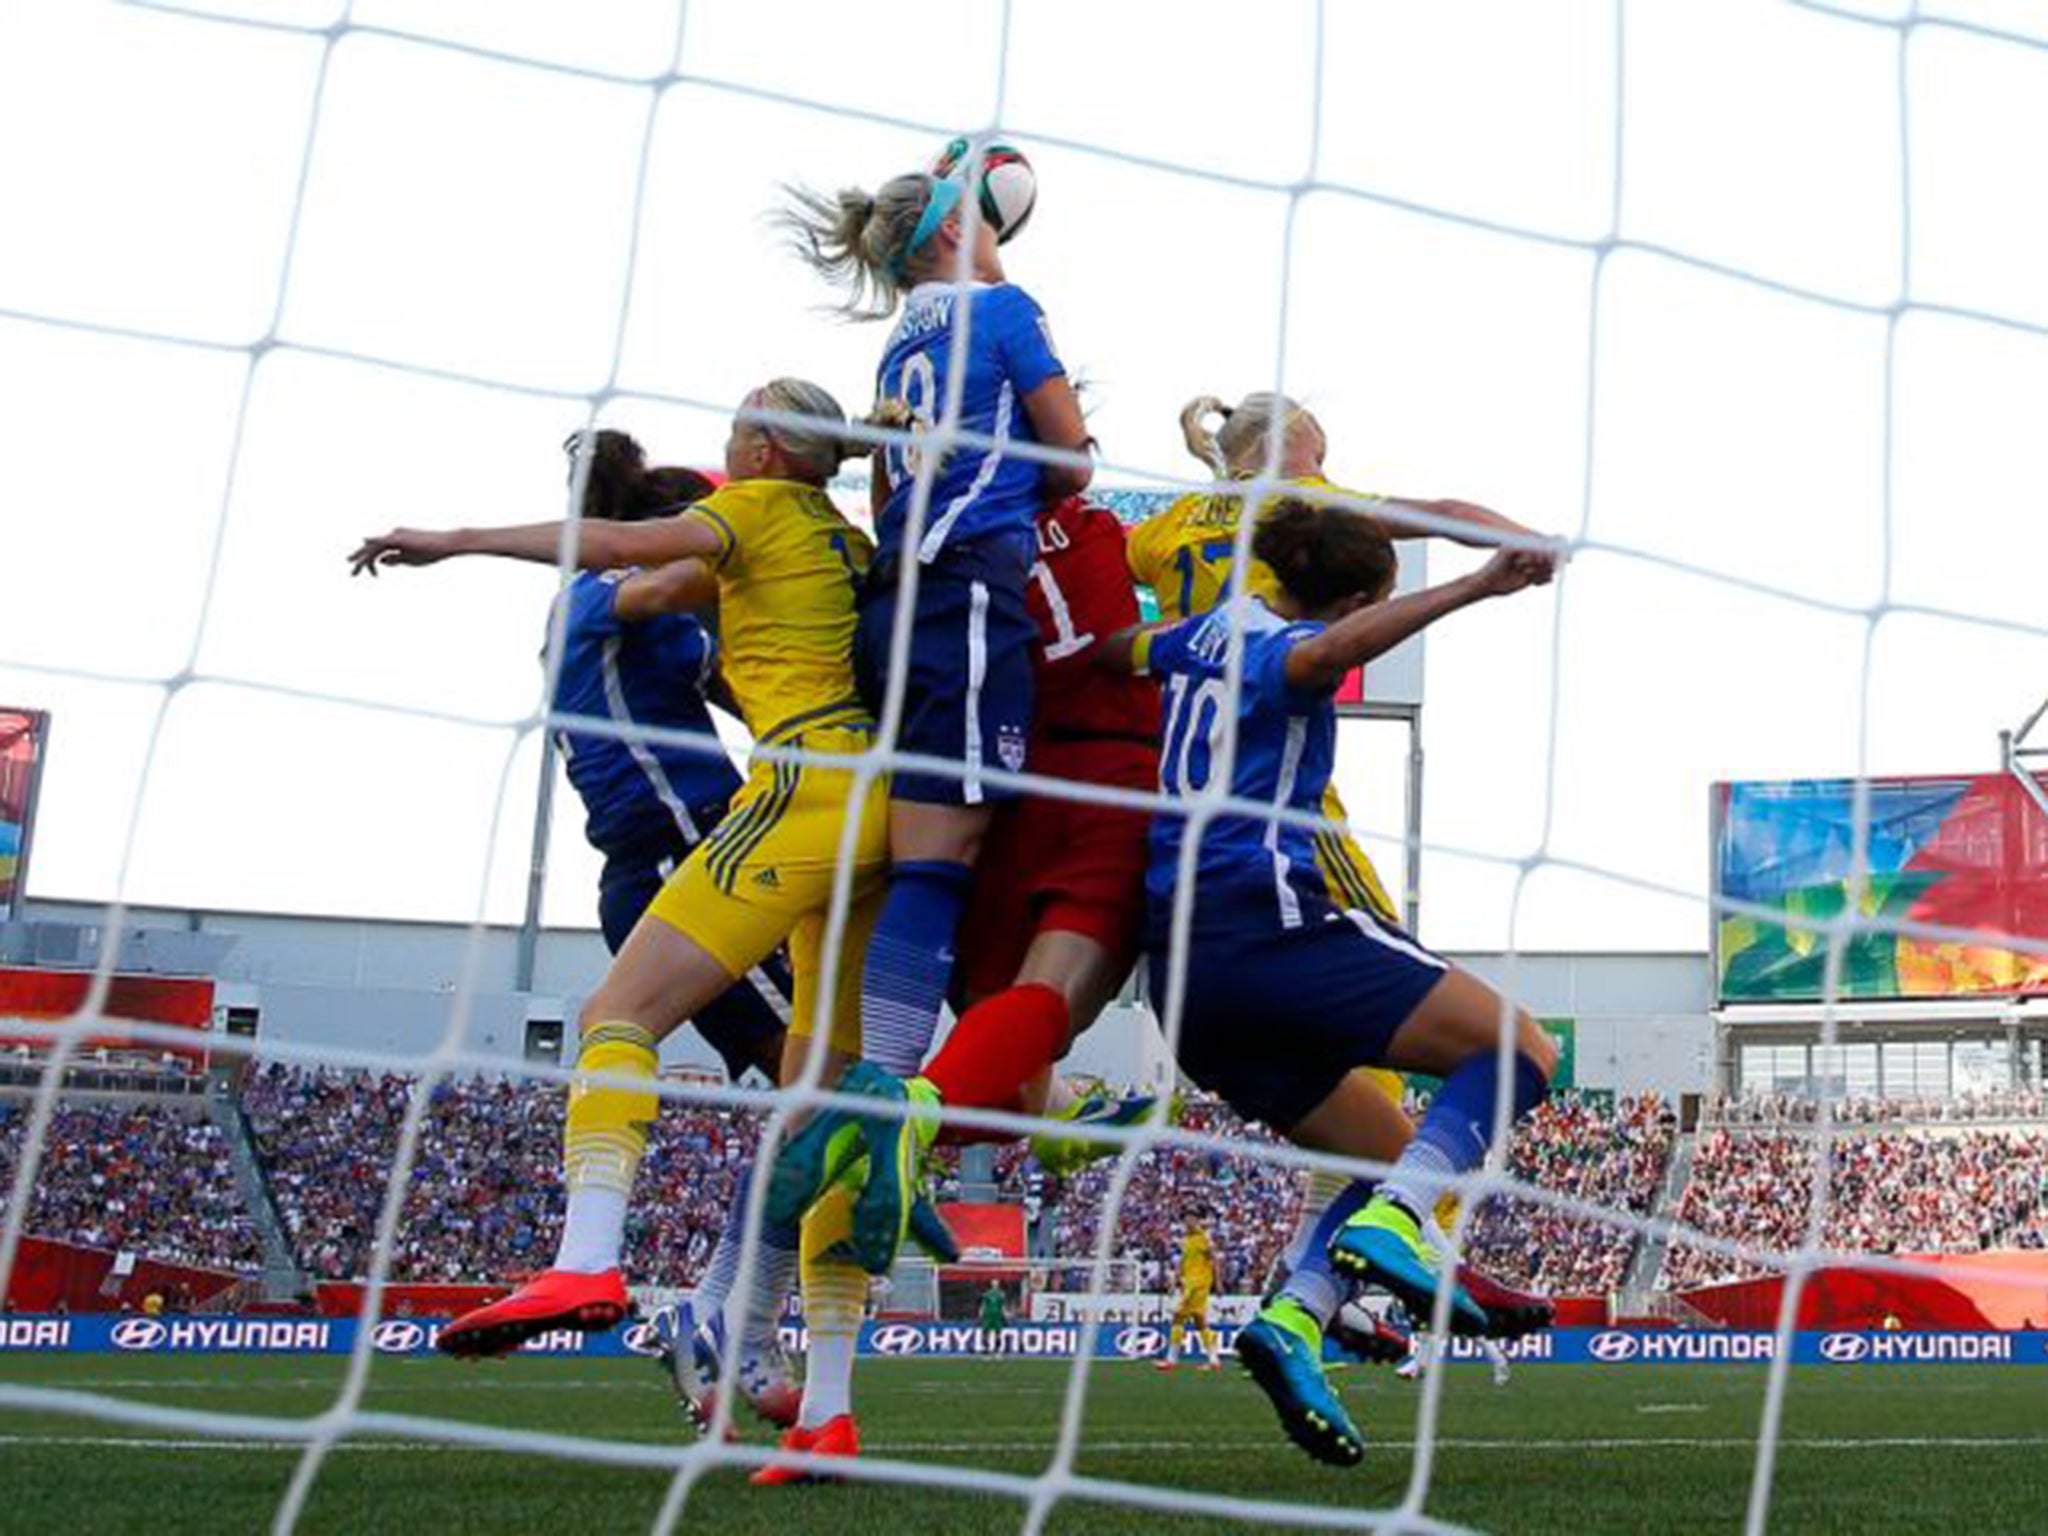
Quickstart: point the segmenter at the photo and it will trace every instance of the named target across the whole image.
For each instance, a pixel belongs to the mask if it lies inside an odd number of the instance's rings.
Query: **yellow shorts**
[[[809,1035],[817,1015],[822,952],[834,874],[854,782],[852,769],[758,759],[725,817],[667,881],[647,910],[702,947],[737,979],[788,940],[793,975],[792,1034]],[[888,864],[888,779],[880,775],[865,790],[853,852],[853,899],[835,980],[832,1039],[835,1048],[857,1054],[860,1042],[859,999],[861,960],[884,893]],[[779,744],[824,752],[855,754],[871,744],[868,730],[835,727],[813,730]]]
[[[1184,1292],[1179,1299],[1174,1316],[1174,1327],[1186,1323],[1206,1329],[1210,1302],[1210,1290]]]
[[[1325,828],[1314,833],[1317,862],[1332,900],[1345,909],[1367,909],[1387,922],[1399,924],[1401,915],[1368,856],[1353,837]],[[1348,815],[1333,785],[1325,790],[1321,809],[1323,816],[1333,821],[1348,822]]]

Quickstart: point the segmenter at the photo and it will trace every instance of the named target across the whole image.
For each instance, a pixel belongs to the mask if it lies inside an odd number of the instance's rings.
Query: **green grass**
[[[1477,1367],[1456,1367],[1449,1378],[1427,1513],[1493,1532],[1681,1534],[1742,1529],[1766,1378],[1761,1368],[1525,1365],[1502,1391]],[[2048,1529],[2048,1368],[1860,1367],[1794,1371],[1771,1507],[1773,1531],[1961,1535]],[[1077,1472],[1084,1477],[1358,1511],[1396,1502],[1412,1473],[1417,1390],[1383,1371],[1351,1370],[1340,1379],[1372,1443],[1362,1467],[1341,1472],[1315,1466],[1281,1440],[1263,1398],[1237,1373],[1159,1375],[1138,1365],[1096,1367]],[[93,1532],[211,1533],[267,1530],[299,1454],[294,1444],[206,1441],[187,1430],[124,1426],[88,1417],[0,1408],[0,1530],[83,1536]],[[323,1465],[300,1528],[311,1532],[468,1531],[561,1535],[650,1528],[671,1480],[664,1471],[438,1445],[385,1433],[345,1441]],[[862,1431],[871,1454],[1028,1477],[1045,1469],[1057,1432],[1067,1368],[1051,1363],[864,1361],[858,1385]],[[662,1447],[681,1446],[680,1420],[656,1375],[644,1362],[526,1359],[464,1367],[440,1360],[378,1360],[365,1404],[373,1410]],[[1024,1506],[1008,1495],[876,1485],[754,1490],[730,1467],[709,1471],[691,1492],[680,1528],[721,1536],[1016,1531]],[[344,1363],[331,1359],[0,1355],[0,1383],[96,1392],[128,1403],[303,1419],[333,1402]],[[1104,1502],[1063,1501],[1050,1527],[1070,1534],[1250,1529],[1208,1516],[1173,1517]]]

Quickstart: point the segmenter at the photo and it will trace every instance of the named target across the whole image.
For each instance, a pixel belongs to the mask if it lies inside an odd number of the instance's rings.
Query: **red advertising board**
[[[198,1067],[205,1066],[215,987],[211,979],[117,974],[110,978],[107,995],[98,1012],[105,1024],[80,1043],[79,1050],[127,1050],[153,1054],[171,1053]],[[0,967],[0,1048],[23,1043],[39,1053],[49,1045],[49,1036],[24,1026],[36,1021],[63,1021],[83,1012],[91,996],[93,972]],[[121,1027],[124,1020],[171,1026],[191,1033],[191,1043],[139,1040]]]

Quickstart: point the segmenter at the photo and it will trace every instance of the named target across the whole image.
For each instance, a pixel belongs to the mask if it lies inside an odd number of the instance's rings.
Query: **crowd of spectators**
[[[1910,1125],[1997,1122],[2040,1122],[2048,1119],[2048,1097],[2031,1089],[1965,1093],[1951,1098],[1852,1097],[1829,1101],[1830,1122],[1840,1125]],[[1709,1100],[1705,1117],[1710,1123],[1732,1126],[1812,1125],[1819,1120],[1820,1102],[1811,1096],[1779,1094],[1752,1094]]]
[[[1540,1188],[1633,1215],[1648,1216],[1653,1209],[1677,1136],[1676,1115],[1661,1096],[1593,1097],[1566,1090],[1555,1094],[1517,1126],[1511,1146],[1509,1172]],[[1485,1202],[1475,1216],[1467,1244],[1468,1256],[1482,1269],[1507,1283],[1553,1295],[1605,1293],[1620,1286],[1638,1239],[1633,1229],[1570,1215],[1530,1201],[1496,1197]]]
[[[391,1278],[415,1282],[505,1281],[546,1268],[556,1245],[565,1201],[559,1172],[566,1092],[556,1085],[509,1078],[473,1077],[444,1081],[433,1088],[394,1241]],[[413,1078],[265,1065],[253,1071],[242,1098],[275,1206],[301,1267],[317,1279],[353,1279],[366,1274]],[[686,1285],[706,1262],[758,1130],[753,1117],[667,1099],[651,1134],[629,1219],[625,1269],[633,1283]]]
[[[190,1106],[60,1100],[49,1127],[25,1225],[26,1231],[57,1240],[169,1262],[244,1273],[261,1269],[261,1246],[257,1229],[239,1192],[225,1139],[217,1126]],[[0,1100],[0,1217],[4,1217],[29,1117],[28,1100]]]
[[[1947,1252],[2048,1245],[2048,1131],[2005,1123],[2043,1117],[2039,1097],[2015,1092],[1930,1105],[1892,1099],[1840,1103],[1825,1245],[1845,1252]],[[564,1091],[555,1084],[472,1076],[433,1088],[397,1228],[391,1278],[410,1282],[506,1282],[546,1267],[560,1233]],[[75,1242],[246,1273],[260,1269],[259,1233],[238,1192],[226,1140],[210,1120],[176,1104],[60,1106],[34,1196],[28,1229]],[[350,1280],[366,1274],[413,1079],[401,1076],[266,1064],[251,1069],[241,1097],[271,1199],[298,1264],[314,1279]],[[1186,1101],[1181,1126],[1245,1146],[1158,1147],[1137,1160],[1111,1250],[1123,1284],[1160,1292],[1175,1285],[1182,1237],[1198,1221],[1211,1233],[1219,1291],[1259,1290],[1299,1216],[1306,1176],[1255,1154],[1274,1139],[1199,1093]],[[1764,1096],[1712,1105],[1677,1214],[1679,1220],[1761,1251],[1786,1251],[1804,1238],[1818,1151],[1810,1100]],[[665,1098],[631,1207],[625,1266],[634,1283],[686,1286],[702,1271],[757,1141],[759,1116]],[[1542,1188],[1635,1216],[1651,1213],[1676,1141],[1675,1115],[1664,1099],[1558,1093],[1516,1130],[1509,1171]],[[1638,1240],[1630,1230],[1498,1196],[1478,1210],[1467,1238],[1471,1259],[1503,1280],[1555,1294],[1603,1293],[1620,1285]],[[1115,1160],[1058,1179],[1039,1167],[1021,1143],[996,1148],[991,1170],[977,1164],[973,1192],[1022,1202],[1035,1256],[1090,1261]],[[1673,1244],[1659,1281],[1677,1289],[1762,1272],[1764,1265]],[[27,1105],[0,1101],[0,1200],[4,1200],[22,1137]],[[962,1188],[950,1164],[939,1172],[942,1199]]]
[[[1176,1285],[1181,1242],[1190,1225],[1199,1221],[1211,1236],[1218,1292],[1257,1291],[1292,1231],[1300,1210],[1305,1180],[1300,1171],[1249,1155],[1205,1147],[1166,1146],[1147,1152],[1138,1159],[1123,1202],[1111,1257],[1131,1263],[1137,1288],[1157,1293]],[[1042,1180],[1044,1205],[1054,1226],[1052,1252],[1060,1258],[1092,1259],[1103,1206],[1117,1161],[1099,1161],[1070,1178]],[[1218,1098],[1194,1094],[1184,1104],[1180,1128],[1268,1146],[1277,1142],[1265,1129],[1245,1125]],[[1085,1271],[1071,1277],[1075,1288],[1086,1284]]]
[[[1822,1245],[1845,1252],[1923,1254],[2048,1247],[2048,1132],[1938,1129],[1848,1131],[1825,1142],[1808,1132],[1724,1128],[1703,1132],[1677,1216],[1705,1233],[1768,1252],[1786,1252],[1801,1245],[1810,1227],[1816,1169],[1824,1152],[1831,1166]],[[1669,1251],[1659,1284],[1676,1289],[1767,1273],[1767,1266],[1747,1258],[1675,1243]]]

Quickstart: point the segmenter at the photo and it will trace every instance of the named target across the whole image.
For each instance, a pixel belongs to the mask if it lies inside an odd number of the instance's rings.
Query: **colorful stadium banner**
[[[45,712],[0,708],[0,923],[16,918],[24,899],[40,775],[46,752],[50,717]]]
[[[1986,940],[1918,938],[1887,931],[1858,933],[1841,956],[1841,996],[1866,999],[1957,997],[2048,992],[2048,953],[2029,954],[1997,941],[2014,936],[2048,942],[2048,822],[2020,783],[2005,773],[1970,777],[1883,779],[1869,781],[1868,881],[1858,911],[1868,919],[1915,922],[1981,932]],[[1842,916],[1850,899],[1855,780],[1813,780],[1712,786],[1714,895],[1782,913],[1782,922],[1749,913],[1721,915],[1716,923],[1714,960],[1719,997],[1726,1002],[1824,1000],[1828,945],[1820,932],[1791,923],[1823,923]]]
[[[204,1355],[345,1355],[356,1347],[358,1324],[352,1320],[273,1317],[0,1314],[0,1356],[10,1352]],[[1778,1355],[1776,1334],[1764,1330],[1721,1331],[1561,1329],[1506,1342],[1505,1354],[1516,1363],[1615,1366],[1769,1364]],[[1868,1364],[2048,1365],[2048,1332],[1801,1331],[1792,1335],[1791,1360],[1795,1364],[1849,1367]],[[1070,1358],[1083,1347],[1089,1331],[1078,1325],[1013,1324],[993,1333],[967,1323],[870,1322],[863,1325],[858,1348],[863,1356],[899,1359]],[[590,1358],[650,1357],[656,1348],[648,1325],[637,1323],[605,1333],[557,1332],[532,1340],[519,1353]],[[1095,1359],[1147,1361],[1164,1352],[1164,1329],[1149,1325],[1104,1326],[1093,1331]],[[433,1353],[441,1324],[388,1318],[375,1325],[371,1346],[379,1355],[418,1356]],[[1485,1359],[1474,1340],[1453,1339],[1447,1357],[1453,1363],[1477,1363]],[[801,1328],[784,1328],[784,1345],[799,1352],[805,1344]],[[1218,1328],[1222,1350],[1232,1350],[1237,1329]]]

